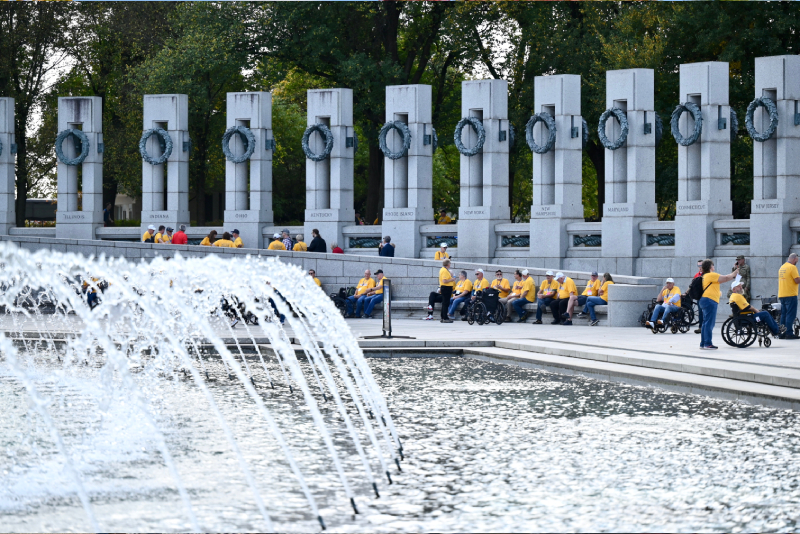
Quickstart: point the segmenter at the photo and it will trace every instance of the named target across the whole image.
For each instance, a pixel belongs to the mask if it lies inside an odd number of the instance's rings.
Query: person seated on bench
[[[519,298],[520,298],[524,281],[521,270],[517,269],[514,274],[515,281],[509,292],[503,297],[501,292],[499,303],[506,307],[506,317],[509,318],[511,317],[513,302]],[[498,272],[502,277],[502,272],[498,270]],[[503,282],[507,282],[504,278]]]
[[[473,287],[472,282],[467,279],[467,271],[460,271],[459,278],[453,291],[453,297],[447,312],[448,318],[451,321],[455,319],[455,312],[458,308],[459,304],[466,302],[469,298]]]
[[[567,311],[568,315],[572,318],[574,308],[577,306],[584,307],[589,297],[598,295],[601,284],[601,282],[596,271],[591,273],[591,276],[583,293],[575,298],[570,300]],[[577,315],[577,317],[582,317],[586,315],[582,312]]]
[[[523,284],[521,289],[520,298],[513,302],[513,307],[519,317],[517,322],[522,323],[526,322],[528,314],[524,307],[526,305],[535,301],[536,297],[535,291],[536,289],[535,280],[529,275],[529,271],[526,269],[521,272],[523,280]]]
[[[666,323],[671,314],[678,312],[681,306],[681,295],[680,288],[675,286],[674,279],[668,278],[657,299],[657,304],[653,311],[650,320],[644,325],[652,330],[658,325]]]
[[[741,281],[736,281],[732,283],[731,289],[732,293],[729,302],[732,307],[736,304],[740,315],[752,315],[755,321],[763,321],[775,336],[779,336],[781,332],[786,330],[782,324],[780,329],[769,311],[764,310],[758,311],[752,307],[743,295],[743,286]]]
[[[603,276],[604,281],[598,292],[598,296],[591,296],[587,298],[586,303],[581,314],[578,316],[584,316],[588,313],[590,316],[590,326],[596,326],[600,323],[596,316],[595,309],[595,305],[607,305],[608,301],[608,287],[614,283],[611,274],[606,272]]]
[[[550,305],[554,320],[551,324],[555,324],[572,325],[572,321],[566,312],[571,296],[577,297],[577,288],[573,280],[562,273],[558,272],[555,277],[559,285],[555,300]],[[564,319],[562,322],[562,316]]]
[[[542,282],[537,297],[537,305],[536,318],[533,324],[542,324],[542,315],[545,309],[549,307],[553,300],[555,299],[559,284],[555,279],[553,271],[548,270],[546,273],[546,278]]]
[[[365,297],[366,293],[375,286],[375,281],[371,277],[371,272],[368,268],[364,274],[364,278],[361,279],[357,285],[355,294],[347,298],[346,305],[346,318],[360,318],[362,308],[366,302]]]
[[[385,279],[384,272],[380,269],[375,272],[377,282],[374,288],[369,289],[364,299],[366,301],[365,304],[364,314],[365,318],[370,319],[372,318],[372,313],[375,306],[383,302],[384,295],[383,294],[383,287]]]

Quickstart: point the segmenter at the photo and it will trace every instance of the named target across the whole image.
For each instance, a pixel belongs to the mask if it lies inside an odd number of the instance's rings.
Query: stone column
[[[142,174],[143,178],[141,223],[144,230],[150,223],[157,227],[162,225],[176,227],[181,224],[190,225],[189,200],[189,160],[191,148],[188,130],[188,95],[168,94],[166,95],[144,95],[143,131],[159,127],[167,131],[173,143],[173,149],[165,164],[153,165],[145,161],[142,162]],[[148,154],[152,157],[158,157],[163,154],[160,136],[154,135],[149,138],[146,146]],[[166,194],[165,191],[165,170],[166,172]]]
[[[15,139],[15,102],[13,98],[0,97],[0,230],[0,234],[7,235],[10,228],[15,226],[16,222],[15,213],[15,154],[16,150]]]
[[[458,242],[458,257],[464,261],[488,262],[494,255],[497,244],[494,228],[496,223],[506,223],[510,221],[510,208],[508,202],[509,154],[508,87],[507,80],[462,81],[462,117],[476,117],[482,122],[485,132],[485,140],[482,150],[472,157],[460,155],[460,184],[461,188],[458,224],[459,235],[466,237]],[[462,130],[462,140],[466,148],[472,148],[477,143],[477,134],[468,124]]]
[[[640,222],[657,218],[657,207],[655,201],[655,140],[654,73],[653,69],[626,69],[606,72],[606,109],[617,108],[626,113],[628,124],[627,141],[617,150],[605,149],[605,203],[603,207],[602,230],[603,237],[601,270],[627,275],[634,275],[634,264],[641,246]],[[606,136],[612,142],[616,141],[622,128],[613,116],[606,121]]]
[[[531,214],[530,247],[531,259],[528,264],[535,267],[561,268],[569,243],[566,228],[568,224],[583,221],[582,188],[582,128],[581,105],[581,79],[579,75],[554,75],[550,76],[536,76],[535,81],[534,110],[536,114],[546,112],[554,117],[557,131],[554,148],[545,154],[533,154],[533,202]],[[534,128],[534,136],[538,145],[544,145],[547,138],[546,128],[539,121]]]
[[[264,248],[262,230],[264,226],[272,225],[273,220],[272,199],[272,160],[274,149],[274,138],[271,121],[272,97],[270,92],[227,93],[227,111],[226,128],[241,126],[251,129],[255,139],[254,151],[249,159],[241,164],[226,160],[226,208],[224,214],[224,225],[226,231],[238,229],[246,248]],[[240,135],[234,134],[231,138],[229,145],[234,157],[243,154],[247,148]]]
[[[80,165],[69,165],[59,160],[57,166],[58,197],[57,201],[56,234],[57,238],[87,239],[96,239],[95,230],[103,225],[102,186],[103,146],[102,123],[102,97],[58,97],[58,132],[68,129],[80,129],[88,139],[88,155]],[[77,145],[73,136],[68,136],[61,147],[66,158],[74,158],[79,154]],[[82,189],[81,201],[82,207],[78,210],[78,173],[80,166]]]
[[[385,176],[385,198],[383,214],[383,234],[391,236],[392,242],[396,244],[395,256],[411,258],[419,257],[422,241],[419,230],[423,224],[432,224],[434,216],[432,204],[432,157],[433,153],[431,112],[432,100],[431,86],[427,85],[386,86],[386,121],[400,121],[408,125],[411,135],[411,143],[407,155],[395,160],[384,158]],[[393,152],[402,148],[402,139],[395,129],[387,134],[387,145]]]
[[[778,126],[771,138],[763,142],[753,141],[754,183],[754,198],[751,203],[750,232],[750,255],[767,257],[765,266],[753,265],[759,275],[771,277],[788,254],[792,235],[788,221],[800,215],[800,206],[800,127],[796,118],[800,99],[800,56],[785,55],[779,56],[755,58],[755,97],[767,97],[775,102],[778,113]],[[753,124],[760,134],[769,128],[769,113],[761,106],[755,109]],[[775,290],[764,288],[764,292]]]
[[[338,244],[342,249],[347,248],[342,231],[344,226],[353,225],[355,221],[353,182],[355,147],[355,132],[353,124],[353,89],[308,90],[307,126],[319,123],[327,125],[333,135],[333,146],[329,157],[319,162],[306,159],[306,181],[307,185],[304,233],[307,242],[311,241],[311,230],[317,228],[330,249],[333,243]],[[314,153],[322,153],[324,148],[324,139],[319,133],[313,133],[309,140],[309,146]]]
[[[700,107],[703,118],[702,132],[698,141],[687,147],[678,145],[678,167],[679,191],[675,221],[676,241],[676,257],[687,257],[692,259],[682,262],[691,270],[695,268],[694,260],[712,257],[717,239],[712,225],[715,220],[732,218],[732,203],[730,199],[730,139],[729,68],[727,62],[707,62],[680,65],[680,103],[691,102]],[[687,138],[693,133],[694,123],[690,113],[684,111],[679,124],[682,135]]]

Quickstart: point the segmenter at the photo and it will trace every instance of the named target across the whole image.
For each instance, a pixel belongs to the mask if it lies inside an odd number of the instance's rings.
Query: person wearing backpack
[[[715,272],[713,260],[705,259],[702,264],[702,276],[692,281],[690,288],[690,296],[695,299],[699,293],[698,305],[702,313],[703,321],[701,325],[701,339],[700,348],[704,350],[715,350],[719,347],[714,346],[712,342],[712,335],[716,320],[717,309],[721,295],[720,284],[734,279],[739,273],[738,269],[727,275],[721,275]],[[703,286],[698,290],[696,286],[698,279]]]

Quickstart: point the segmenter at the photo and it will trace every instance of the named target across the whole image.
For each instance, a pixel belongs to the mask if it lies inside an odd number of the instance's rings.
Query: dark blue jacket
[[[390,244],[385,244],[380,248],[379,252],[379,256],[390,257],[394,257],[395,247],[393,244],[389,243]]]

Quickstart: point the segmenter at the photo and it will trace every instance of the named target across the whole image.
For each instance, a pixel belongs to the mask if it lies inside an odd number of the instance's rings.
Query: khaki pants
[[[506,317],[510,318],[513,310],[512,306],[514,301],[520,297],[510,296],[508,297],[499,299],[499,303],[504,306],[505,306],[506,310]]]

